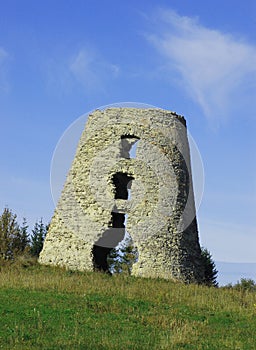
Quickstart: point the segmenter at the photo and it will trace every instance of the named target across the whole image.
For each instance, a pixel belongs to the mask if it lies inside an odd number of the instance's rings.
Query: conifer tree
[[[218,272],[216,268],[216,266],[212,258],[211,254],[206,248],[202,248],[201,251],[201,256],[205,270],[204,284],[205,284],[208,286],[213,286],[217,287],[218,285],[217,280],[217,276]]]
[[[133,242],[130,235],[126,233],[127,236],[123,243],[122,243],[120,247],[112,249],[109,255],[108,259],[109,271],[114,274],[117,273],[124,273],[131,274],[132,269],[132,265],[138,260],[138,252],[136,248],[135,246],[134,248]]]
[[[20,249],[23,253],[28,246],[29,248],[30,239],[28,231],[28,227],[27,223],[26,218],[23,218],[22,226],[20,228]]]
[[[32,231],[31,242],[31,247],[30,252],[32,256],[38,257],[43,247],[44,240],[46,235],[48,226],[46,226],[43,224],[42,217],[41,220],[38,222],[36,222]]]

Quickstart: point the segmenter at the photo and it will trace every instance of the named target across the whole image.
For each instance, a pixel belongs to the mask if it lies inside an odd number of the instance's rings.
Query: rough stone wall
[[[95,270],[94,246],[100,246],[103,257],[122,240],[125,230],[129,232],[139,253],[139,260],[133,265],[132,274],[137,276],[175,279],[187,282],[199,282],[203,280],[204,270],[201,262],[192,181],[189,149],[185,119],[173,112],[157,109],[117,108],[110,108],[103,111],[97,110],[90,115],[79,143],[75,157],[53,217],[39,260],[43,264],[64,266],[70,269],[85,270]],[[130,148],[137,143],[136,157],[130,156]],[[124,214],[129,215],[124,223]],[[129,190],[131,198],[126,197]]]

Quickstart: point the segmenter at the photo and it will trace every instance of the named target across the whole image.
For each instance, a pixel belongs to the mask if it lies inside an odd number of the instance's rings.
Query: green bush
[[[249,291],[256,292],[256,284],[254,280],[249,278],[242,278],[232,287],[236,289],[236,290],[245,291]]]

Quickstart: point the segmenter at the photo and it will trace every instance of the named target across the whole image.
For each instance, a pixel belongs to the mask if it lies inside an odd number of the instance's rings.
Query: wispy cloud
[[[65,56],[65,58],[52,58],[47,65],[47,85],[61,93],[68,93],[77,87],[85,93],[88,94],[95,92],[104,92],[109,82],[118,77],[120,69],[118,65],[113,64],[102,58],[101,55],[93,50],[83,48]]]
[[[147,36],[147,38],[154,46],[163,57],[170,77],[177,73],[183,86],[190,95],[201,107],[204,113],[208,118],[213,119],[217,117],[222,117],[230,111],[232,104],[240,102],[237,99],[243,100],[243,93],[248,95],[248,90],[256,89],[256,47],[248,43],[243,40],[217,30],[210,29],[200,24],[197,18],[193,18],[180,16],[174,11],[166,11],[160,10],[157,15],[157,27],[156,32]]]
[[[8,92],[9,86],[7,79],[7,68],[6,64],[8,60],[9,56],[6,50],[4,50],[1,46],[0,49],[0,91]]]
[[[0,48],[0,64],[8,57],[8,53],[1,47]]]
[[[107,78],[111,79],[117,77],[119,73],[119,68],[117,65],[106,62],[108,61],[103,60],[96,54],[88,50],[83,49],[78,52],[74,56],[70,64],[69,68],[73,75],[75,79],[83,85],[87,89],[91,89],[98,88],[105,82]]]

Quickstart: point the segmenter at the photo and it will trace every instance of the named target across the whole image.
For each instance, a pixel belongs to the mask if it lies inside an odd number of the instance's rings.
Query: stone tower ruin
[[[173,112],[154,108],[145,109],[133,108],[109,108],[104,110],[97,110],[90,114],[78,145],[75,157],[68,175],[60,198],[50,225],[39,260],[41,264],[62,266],[74,270],[107,270],[107,255],[125,237],[125,232],[129,233],[138,252],[138,261],[132,266],[132,274],[136,276],[149,277],[158,277],[186,282],[203,282],[204,270],[201,259],[201,251],[199,242],[192,179],[189,148],[185,118]]]

